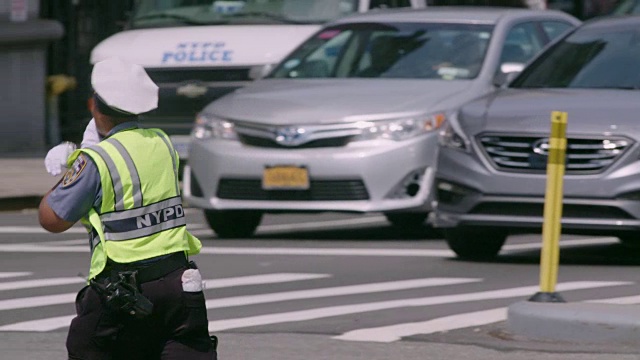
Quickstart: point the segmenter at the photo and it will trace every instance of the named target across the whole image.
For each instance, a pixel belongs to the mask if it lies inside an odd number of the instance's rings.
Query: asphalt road
[[[506,306],[529,297],[538,291],[540,235],[524,235],[510,238],[500,257],[493,262],[466,262],[456,260],[436,231],[427,227],[410,232],[393,229],[382,216],[329,214],[267,216],[253,239],[218,240],[197,211],[190,209],[187,213],[190,230],[203,241],[203,252],[195,258],[206,280],[210,331],[221,337],[220,354],[223,359],[533,359],[639,359],[637,345],[615,346],[529,341],[510,334],[504,325]],[[82,228],[75,228],[64,234],[49,234],[39,229],[34,211],[0,213],[0,359],[65,359],[64,341],[68,324],[73,315],[75,294],[83,285],[89,262],[88,244]],[[637,296],[640,304],[637,268],[640,262],[636,249],[623,246],[614,238],[574,237],[563,237],[558,292],[568,301],[588,301]]]

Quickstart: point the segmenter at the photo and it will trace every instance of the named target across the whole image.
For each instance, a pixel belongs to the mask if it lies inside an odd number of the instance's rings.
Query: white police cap
[[[142,66],[125,62],[116,57],[106,59],[95,64],[92,73],[91,83],[94,90],[102,102],[117,112],[127,115],[138,115],[155,109],[158,105],[158,87],[147,74]]]

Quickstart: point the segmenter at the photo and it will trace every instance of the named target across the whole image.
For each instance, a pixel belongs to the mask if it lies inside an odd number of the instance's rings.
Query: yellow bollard
[[[543,229],[542,236],[543,240],[540,264],[540,292],[536,293],[529,301],[548,302],[564,302],[561,296],[554,291],[557,283],[559,262],[559,241],[561,233],[562,202],[563,194],[563,179],[565,167],[566,148],[567,144],[566,136],[567,118],[567,112],[554,111],[551,115],[551,135],[549,141],[549,151],[547,165],[547,179],[545,196]]]

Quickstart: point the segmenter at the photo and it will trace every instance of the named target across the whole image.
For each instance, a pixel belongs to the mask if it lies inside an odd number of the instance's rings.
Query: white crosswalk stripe
[[[214,309],[295,300],[317,298],[332,296],[348,295],[403,290],[425,287],[460,284],[480,281],[482,279],[458,278],[430,278],[422,279],[388,282],[305,290],[246,296],[239,296],[219,299],[207,300],[206,305],[207,309]],[[75,300],[75,293],[25,298],[0,301],[0,310],[21,309],[49,305],[56,305],[70,303]],[[52,324],[49,319],[44,319],[40,322],[32,321],[8,325],[0,327],[0,331],[19,331],[46,331],[51,330]],[[247,277],[229,279],[221,279],[229,286],[236,286],[235,281],[247,284]],[[58,322],[58,328],[67,327],[69,323]],[[205,280],[214,284],[217,280]],[[301,281],[303,274],[298,274]],[[262,275],[253,278],[266,277]],[[306,274],[315,276],[319,274]]]
[[[325,305],[316,305],[303,310],[270,312],[259,315],[237,318],[230,317],[209,321],[209,331],[214,332],[265,325],[305,321],[402,308],[428,306],[529,296],[539,290],[537,286],[529,286],[460,293],[460,285],[483,282],[478,278],[435,277],[324,287],[313,287],[308,281],[332,278],[333,274],[303,273],[274,273],[268,274],[248,275],[215,279],[205,279],[206,291],[243,286],[247,287],[283,283],[295,283],[303,289],[207,299],[206,305],[209,310],[240,307],[254,307],[254,312],[260,309],[257,305],[281,302],[299,301],[296,306],[305,305],[304,299],[325,299]],[[394,342],[409,336],[419,335],[483,325],[504,320],[506,316],[506,307],[445,316],[437,318],[365,328],[354,329],[332,337],[337,340],[350,341]],[[70,293],[0,299],[0,311],[34,309],[49,306],[72,306],[77,292]],[[75,315],[67,314],[4,324],[0,325],[0,331],[44,332],[67,328]],[[0,281],[0,289],[5,295],[11,291],[34,289],[47,289],[68,285],[81,284],[86,281],[79,277],[62,277]],[[610,282],[602,281],[576,281],[557,284],[557,291],[568,291],[628,285],[633,283],[621,281]],[[453,295],[401,298],[402,291],[447,286],[457,289]],[[349,296],[377,293],[393,294],[397,299],[335,306]],[[640,295],[593,301],[633,304],[640,303]],[[34,275],[27,272],[0,272],[0,279],[9,279]]]
[[[334,287],[309,290],[305,290],[247,296],[241,296],[219,299],[207,300],[206,305],[208,309],[227,307],[242,306],[254,304],[260,304],[284,301],[307,299],[371,293],[412,289],[426,287],[467,283],[481,281],[481,279],[461,278],[429,278],[425,279],[420,279],[366,284],[349,286]]]
[[[213,332],[241,328],[274,324],[292,322],[306,321],[330,317],[408,307],[426,306],[459,302],[509,298],[530,295],[539,290],[539,286],[527,286],[513,288],[462,294],[384,301],[318,308],[314,309],[279,313],[241,318],[209,321],[209,331]],[[628,282],[570,282],[558,284],[558,291],[627,285],[632,284]]]
[[[36,332],[43,332],[55,330],[68,327],[75,315],[68,315],[66,316],[62,316],[30,321],[21,322],[3,326],[0,326],[0,331],[22,331],[27,332],[31,331]]]
[[[340,340],[353,341],[385,342],[391,342],[399,340],[403,337],[421,334],[424,335],[439,332],[475,326],[480,326],[505,320],[507,316],[507,307],[493,309],[468,313],[458,314],[421,322],[416,322],[371,328],[354,330],[332,338]]]
[[[344,248],[278,247],[219,247],[203,246],[200,252],[201,255],[261,255],[284,256],[352,256],[375,257],[422,257],[451,258],[455,257],[454,252],[448,249],[434,249],[396,248],[392,249],[386,248]],[[17,244],[0,244],[0,252],[49,253],[88,253],[90,249],[85,238],[59,241]],[[564,240],[560,242],[560,247],[565,248],[589,245],[604,245],[618,243],[618,238],[604,237],[599,238]],[[506,253],[540,249],[541,243],[534,243],[504,245],[501,253]]]
[[[86,279],[79,277],[64,277],[60,278],[54,278],[40,279],[10,282],[6,282],[0,283],[0,291],[15,290],[19,289],[48,287],[53,286],[73,284],[84,283],[86,282]]]
[[[355,330],[347,332],[339,336],[332,337],[335,339],[349,341],[385,342],[384,343],[400,340],[403,337],[418,335],[425,335],[434,333],[490,324],[506,320],[508,307],[502,307],[493,309],[453,315],[421,322],[416,322],[386,326]],[[590,300],[586,302],[631,305],[640,303],[640,295],[615,298]]]
[[[246,276],[218,279],[208,279],[204,281],[208,289],[272,283],[306,280],[328,277],[331,275],[325,274],[307,274],[285,273],[279,273],[277,274],[269,274],[253,276]],[[0,301],[0,311],[5,310],[12,310],[29,308],[54,305],[69,304],[74,302],[77,292],[62,294],[50,295],[4,300]],[[82,280],[79,282],[86,282],[86,280],[78,278],[71,278]]]
[[[7,278],[15,277],[19,277],[28,276],[32,274],[31,272],[0,272],[0,279]]]

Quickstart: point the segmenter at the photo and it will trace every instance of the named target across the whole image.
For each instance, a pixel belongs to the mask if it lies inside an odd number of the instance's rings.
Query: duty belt
[[[112,279],[117,278],[117,274],[120,272],[126,272],[135,271],[138,284],[158,279],[172,272],[181,268],[188,268],[190,265],[184,252],[177,252],[155,261],[148,262],[122,263],[117,263],[109,260],[105,268],[96,278],[99,279],[103,279],[108,277]]]

